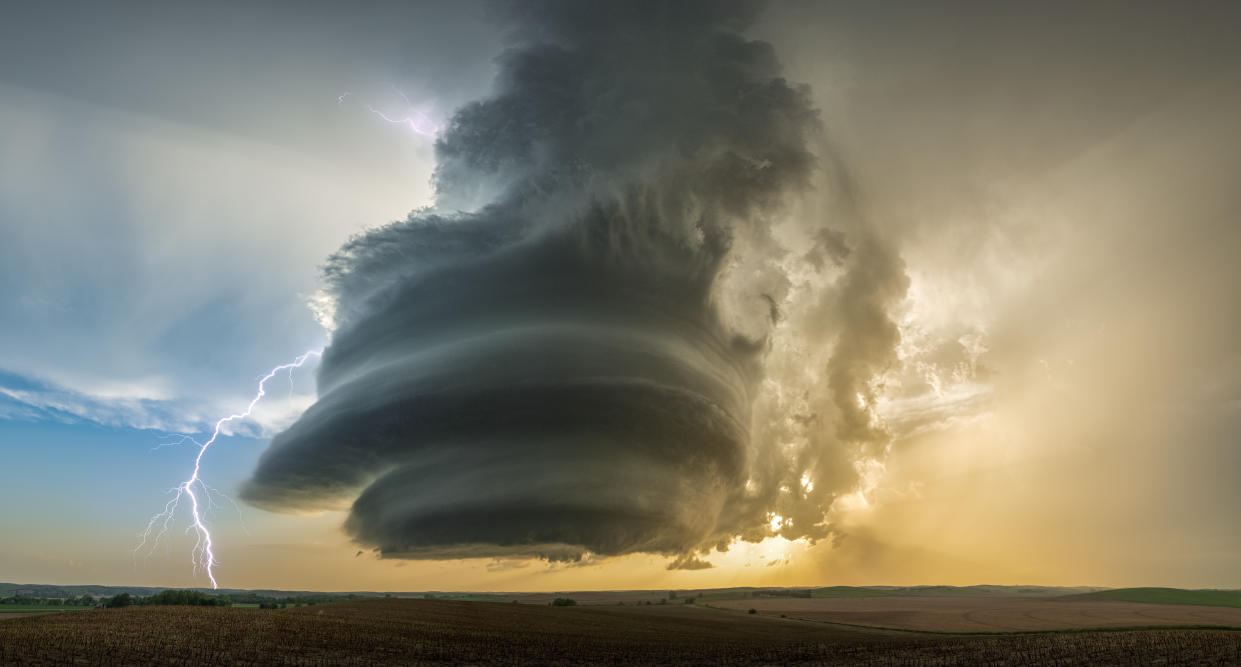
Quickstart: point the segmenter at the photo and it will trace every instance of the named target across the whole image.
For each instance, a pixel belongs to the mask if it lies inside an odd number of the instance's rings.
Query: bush
[[[115,596],[114,596],[107,602],[107,606],[111,608],[116,608],[129,606],[133,603],[131,597],[127,592],[123,592]]]
[[[747,613],[750,614],[757,614],[757,610],[753,608],[750,608]]]
[[[693,604],[696,598],[692,597],[686,597],[688,598],[684,598],[684,603],[687,604]]]
[[[551,605],[556,606],[574,606],[577,604],[575,600],[570,598],[555,598]]]

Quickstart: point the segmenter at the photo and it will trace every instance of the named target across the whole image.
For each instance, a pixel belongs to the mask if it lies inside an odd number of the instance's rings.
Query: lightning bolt
[[[417,120],[413,116],[407,115],[402,118],[392,117],[368,104],[367,109],[372,113],[378,116],[389,123],[406,125],[417,134],[429,137],[435,137],[439,130],[439,127],[430,122],[426,115],[420,112],[415,112],[418,116]]]
[[[403,100],[407,110],[404,115],[388,113],[370,104],[366,104],[365,108],[371,113],[388,123],[406,126],[416,134],[421,136],[433,138],[442,130],[441,126],[430,118],[428,114],[416,108],[407,95],[394,85],[388,84],[392,89]],[[347,91],[338,96],[338,105],[342,105],[345,99],[353,94]]]
[[[291,375],[294,369],[303,366],[311,357],[320,358],[323,351],[319,349],[306,352],[292,361],[275,367],[259,380],[257,392],[244,411],[221,418],[216,422],[211,437],[201,443],[191,437],[182,435],[178,441],[163,443],[157,447],[183,444],[190,441],[199,447],[194,463],[192,474],[184,481],[167,492],[175,494],[166,504],[163,510],[151,517],[144,531],[138,535],[143,539],[134,550],[135,557],[149,543],[148,556],[156,548],[165,534],[184,498],[189,498],[191,521],[186,533],[193,531],[196,535],[196,544],[190,555],[195,576],[201,570],[205,571],[213,589],[219,589],[213,570],[218,563],[215,556],[212,537],[200,510],[199,492],[209,507],[213,507],[212,490],[200,477],[201,462],[205,453],[219,437],[225,424],[249,418],[256,406],[266,394],[266,383],[285,370]]]

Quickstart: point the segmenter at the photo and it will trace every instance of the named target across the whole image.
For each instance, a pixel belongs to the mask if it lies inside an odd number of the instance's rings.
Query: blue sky
[[[404,113],[403,94],[418,111],[444,117],[463,90],[484,86],[488,57],[453,55],[453,73],[474,72],[471,82],[455,85],[410,62],[442,62],[446,45],[434,26],[447,23],[479,35],[490,30],[470,6],[447,15],[427,6],[362,15],[317,16],[276,4],[188,13],[133,3],[112,6],[24,7],[20,19],[0,27],[0,314],[0,445],[6,473],[0,500],[9,509],[0,515],[0,533],[22,536],[0,552],[0,578],[79,580],[74,571],[36,565],[40,558],[114,563],[137,544],[135,535],[166,500],[164,491],[186,477],[193,452],[188,446],[153,449],[167,433],[203,433],[218,418],[244,408],[265,370],[325,344],[326,334],[307,305],[318,286],[318,266],[350,235],[429,203],[430,139],[380,121],[366,106]],[[266,439],[239,436],[223,438],[204,462],[204,476],[217,488],[230,491],[251,471]],[[285,378],[242,434],[268,436],[313,396],[313,363],[299,376],[296,399],[288,399]],[[190,571],[157,569],[128,578],[191,583]],[[240,528],[232,506],[216,516],[225,542]],[[117,581],[118,574],[103,566],[88,579]]]

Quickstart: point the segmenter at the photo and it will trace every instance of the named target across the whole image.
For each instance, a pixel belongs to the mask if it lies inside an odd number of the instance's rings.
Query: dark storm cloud
[[[697,570],[710,569],[714,567],[710,562],[701,559],[691,554],[687,554],[678,557],[671,561],[666,567],[667,570]]]
[[[500,58],[495,95],[459,109],[437,146],[437,213],[425,212],[354,239],[330,260],[326,272],[335,332],[319,372],[319,401],[291,428],[274,439],[242,495],[253,504],[288,511],[353,504],[345,527],[356,539],[390,557],[424,558],[536,556],[556,560],[640,552],[680,555],[675,568],[710,567],[689,553],[764,524],[766,507],[738,504],[753,481],[750,409],[778,298],[762,290],[749,295],[763,314],[759,328],[731,326],[718,304],[721,278],[742,245],[761,262],[779,257],[769,249],[768,226],[784,195],[807,184],[815,161],[807,147],[818,120],[805,89],[784,82],[771,46],[739,35],[755,13],[751,2],[548,3],[500,6],[515,43]],[[841,256],[843,239],[829,239],[828,255]],[[757,483],[764,490],[778,487],[776,478]]]

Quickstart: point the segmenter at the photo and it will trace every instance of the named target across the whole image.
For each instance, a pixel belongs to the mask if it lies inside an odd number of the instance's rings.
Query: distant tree
[[[575,600],[570,598],[555,598],[552,603],[553,606],[574,606],[577,604]]]
[[[687,604],[694,604],[695,598],[693,597],[686,597],[688,598],[684,598],[684,603]]]
[[[750,614],[757,614],[757,610],[753,608],[750,608],[747,613]]]
[[[129,606],[133,603],[131,596],[127,592],[123,592],[114,596],[107,602],[107,606],[111,608],[117,608]]]
[[[670,599],[677,599],[677,595],[676,591],[670,591],[668,594],[667,598]]]

